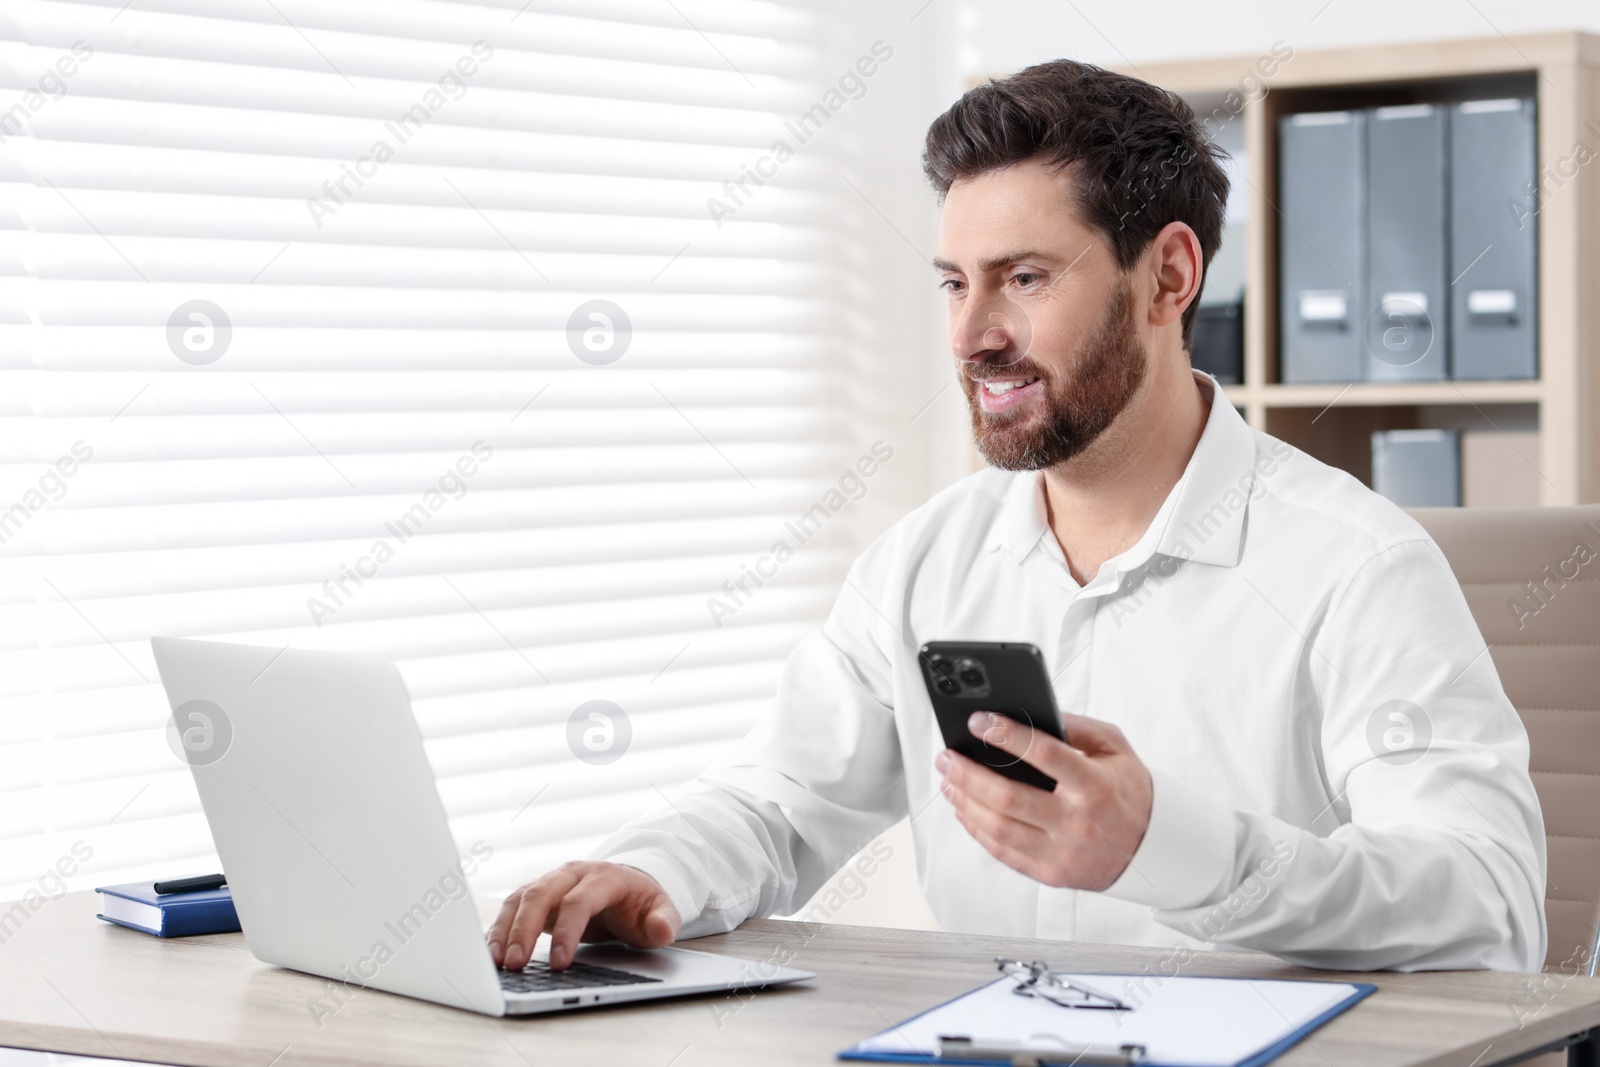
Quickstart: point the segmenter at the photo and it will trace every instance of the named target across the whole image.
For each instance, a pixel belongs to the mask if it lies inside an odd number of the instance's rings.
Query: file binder
[[[1372,489],[1403,507],[1452,507],[1461,505],[1461,489],[1459,431],[1451,429],[1419,429],[1374,432],[1372,436]]]
[[[1537,308],[1536,301],[1537,217],[1534,196],[1536,163],[1535,106],[1532,99],[1477,100],[1456,105],[1451,112],[1451,215],[1452,377],[1460,379],[1529,379],[1537,377]]]
[[[1234,303],[1201,306],[1196,317],[1190,354],[1192,367],[1210,375],[1222,384],[1241,384],[1243,376],[1243,303]]]
[[[1361,112],[1341,111],[1290,115],[1280,120],[1279,138],[1280,381],[1287,383],[1344,382],[1359,380],[1363,374],[1362,297],[1364,225],[1363,191],[1366,118]]]
[[[1450,322],[1446,251],[1448,219],[1446,210],[1447,112],[1431,103],[1372,109],[1367,122],[1367,195],[1366,238],[1368,257],[1365,334],[1366,378],[1371,381],[1442,380],[1446,377]]]

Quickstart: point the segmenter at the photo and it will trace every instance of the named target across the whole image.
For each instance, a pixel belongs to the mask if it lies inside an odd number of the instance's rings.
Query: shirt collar
[[[1119,571],[1133,568],[1155,553],[1212,565],[1234,567],[1240,559],[1247,506],[1255,482],[1255,436],[1212,377],[1194,372],[1212,398],[1209,414],[1199,442],[1183,473],[1138,544],[1120,556]],[[1029,472],[1012,479],[986,545],[989,550],[998,552],[1011,563],[1020,563],[1032,553],[1049,532],[1042,472]]]

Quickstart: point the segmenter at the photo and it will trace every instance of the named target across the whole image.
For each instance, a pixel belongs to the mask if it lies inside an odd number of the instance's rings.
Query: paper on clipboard
[[[1040,999],[1013,995],[1015,981],[1007,976],[892,1027],[838,1054],[845,1059],[956,1063],[967,1061],[936,1058],[941,1035],[970,1037],[975,1045],[1021,1046],[1042,1051],[1066,1048],[1144,1046],[1143,1063],[1152,1067],[1180,1064],[1190,1067],[1260,1067],[1375,990],[1375,986],[1350,983],[1193,977],[1156,978],[1144,975],[1072,974],[1066,977],[1120,993],[1131,979],[1139,995],[1127,998],[1137,1006],[1131,1011],[1069,1010]]]

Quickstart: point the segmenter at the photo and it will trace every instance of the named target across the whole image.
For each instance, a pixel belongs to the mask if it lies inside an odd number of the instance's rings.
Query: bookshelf
[[[1564,505],[1600,501],[1600,37],[1574,31],[1519,36],[1297,51],[1262,78],[1254,56],[1143,64],[1125,71],[1181,94],[1203,115],[1220,113],[1243,125],[1244,182],[1232,195],[1246,197],[1244,382],[1225,391],[1252,424],[1366,480],[1370,477],[1370,434],[1377,429],[1454,426],[1463,430],[1463,487],[1466,506]],[[1537,150],[1542,189],[1539,214],[1539,380],[1288,385],[1277,382],[1278,331],[1276,170],[1278,118],[1294,111],[1531,93],[1537,100]],[[1252,76],[1267,84],[1266,92],[1239,92]]]

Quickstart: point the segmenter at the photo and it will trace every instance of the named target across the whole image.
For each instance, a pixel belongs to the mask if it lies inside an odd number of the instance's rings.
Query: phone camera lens
[[[935,672],[940,675],[947,678],[953,676],[955,672],[953,667],[950,661],[943,657],[935,657],[930,660],[930,665]]]
[[[982,672],[975,667],[968,667],[959,673],[960,680],[970,686],[981,686],[985,680]]]
[[[938,691],[946,695],[954,695],[960,692],[960,686],[952,679],[948,677],[940,677],[936,683]]]

